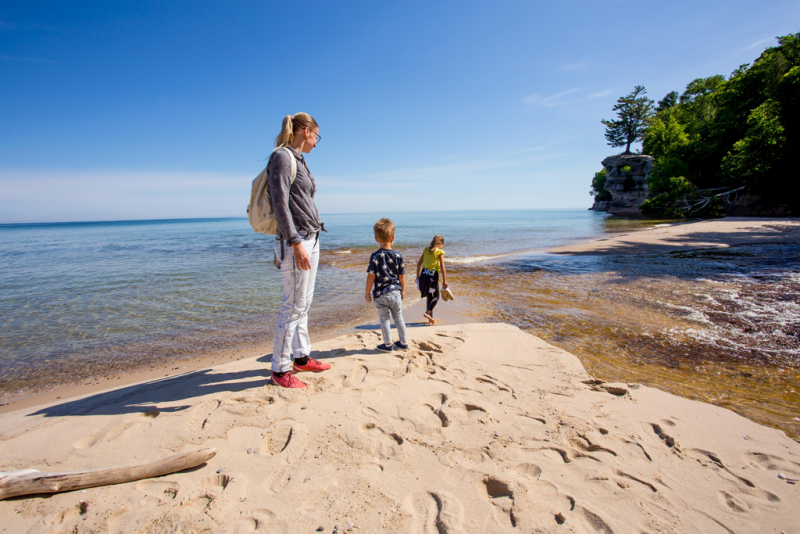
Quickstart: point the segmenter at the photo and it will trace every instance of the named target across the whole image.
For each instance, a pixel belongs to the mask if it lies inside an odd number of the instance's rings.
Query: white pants
[[[272,359],[272,372],[291,372],[293,359],[310,355],[311,345],[308,329],[308,311],[312,302],[319,259],[319,248],[318,233],[299,232],[302,245],[309,254],[310,262],[310,270],[299,270],[296,265],[292,246],[285,243],[284,258],[281,265],[284,299],[276,325]],[[281,248],[280,241],[276,241],[275,247],[276,255],[280,260]]]

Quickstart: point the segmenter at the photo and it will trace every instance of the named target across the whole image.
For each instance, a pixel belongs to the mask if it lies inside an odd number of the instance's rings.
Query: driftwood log
[[[63,492],[100,486],[117,484],[174,473],[200,465],[216,455],[216,448],[206,448],[197,451],[170,456],[159,460],[111,468],[81,471],[56,473],[43,473],[30,469],[8,472],[0,472],[0,500],[23,495]]]

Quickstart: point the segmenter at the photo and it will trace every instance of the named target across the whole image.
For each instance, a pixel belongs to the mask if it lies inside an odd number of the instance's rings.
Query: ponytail
[[[432,251],[435,248],[439,248],[444,245],[444,238],[440,235],[435,235],[432,240],[428,249]]]
[[[288,115],[284,117],[280,134],[275,138],[275,145],[277,148],[289,146],[294,142],[294,133],[299,129],[318,127],[316,122],[309,114],[300,112],[294,115]]]
[[[275,146],[279,148],[291,145],[294,137],[293,128],[293,119],[292,115],[287,115],[283,120],[280,134],[276,137],[275,142]]]

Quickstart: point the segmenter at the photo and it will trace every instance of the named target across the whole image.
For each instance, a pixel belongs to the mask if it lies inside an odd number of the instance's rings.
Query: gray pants
[[[390,314],[395,323],[398,332],[399,340],[402,344],[407,344],[406,329],[402,313],[402,301],[400,291],[395,290],[374,299],[374,302],[379,314],[380,324],[384,345],[392,345],[390,322]]]
[[[291,371],[293,359],[310,355],[311,345],[308,329],[308,311],[312,302],[319,259],[319,250],[318,233],[301,232],[302,245],[309,254],[310,262],[310,270],[297,269],[292,248],[289,244],[285,247],[284,258],[281,264],[281,270],[284,298],[276,326],[272,359],[272,371],[283,372]],[[280,242],[276,241],[275,249],[278,258],[280,258]]]

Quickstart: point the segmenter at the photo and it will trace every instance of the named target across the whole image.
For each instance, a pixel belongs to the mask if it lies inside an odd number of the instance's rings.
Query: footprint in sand
[[[364,365],[356,365],[355,367],[347,371],[344,375],[342,383],[342,386],[346,388],[354,388],[360,386],[364,382],[370,370]]]
[[[405,505],[411,513],[412,519],[411,527],[406,531],[423,534],[464,534],[464,508],[461,502],[452,494],[442,491],[416,493],[408,497]]]
[[[373,457],[380,458],[393,458],[401,456],[402,452],[402,445],[405,441],[399,434],[388,428],[384,429],[370,422],[361,424],[357,430],[351,429],[345,433],[344,437],[345,441],[350,447],[364,452]]]
[[[218,409],[221,404],[221,399],[211,399],[203,402],[191,409],[191,414],[188,421],[185,426],[185,429],[193,431],[205,429],[209,421],[209,417],[214,411]]]
[[[448,333],[444,333],[440,332],[436,334],[437,336],[457,340],[461,342],[465,342],[464,332],[460,331],[455,331]]]
[[[623,440],[624,443],[627,449],[630,451],[641,460],[645,460],[652,463],[652,457],[648,452],[643,445],[635,441],[629,440]]]
[[[369,478],[371,478],[378,475],[384,471],[384,467],[380,464],[375,462],[366,462],[359,465],[357,469],[357,473],[362,476]]]
[[[590,532],[595,532],[599,534],[614,534],[615,531],[611,528],[607,520],[604,520],[599,514],[584,507],[580,506],[577,511],[583,516],[584,523],[590,530]]]
[[[309,432],[307,427],[290,419],[285,419],[275,423],[271,431],[265,436],[258,453],[268,456],[275,456],[281,463],[273,468],[265,483],[273,492],[278,493],[285,489],[291,480],[295,470],[292,464],[302,458],[308,449],[309,441]]]
[[[676,452],[680,452],[680,447],[678,447],[675,439],[665,431],[661,424],[651,423],[646,423],[645,426],[645,431],[649,430],[651,434],[655,434],[663,443],[665,445]],[[671,424],[674,426],[674,423]],[[649,426],[649,429],[646,427]]]
[[[584,432],[586,433],[581,433],[571,439],[571,443],[577,448],[585,452],[601,452],[609,454],[612,456],[618,456],[617,452],[610,448],[610,444],[608,444],[596,433]]]
[[[514,492],[512,488],[513,484],[509,481],[490,476],[483,479],[481,487],[487,497],[490,501],[501,513],[496,513],[495,518],[499,524],[516,528],[518,520],[514,508]]]
[[[291,419],[285,419],[276,422],[270,432],[265,436],[260,449],[261,454],[274,456],[277,455],[288,464],[292,464],[301,458],[307,451],[309,440],[309,432],[307,426],[301,423],[298,423]]]
[[[170,516],[174,514],[174,518],[185,522],[187,531],[201,531],[206,529],[198,527],[206,521],[206,516],[219,523],[226,521],[230,513],[247,493],[247,480],[242,474],[213,474],[201,480],[176,507],[172,507],[164,519],[171,525]],[[155,531],[162,531],[158,529],[151,529]]]
[[[337,488],[335,483],[331,484],[329,483],[323,488],[317,488],[308,492],[302,502],[300,508],[304,513],[311,514],[325,513],[329,511],[336,501],[338,496],[341,491]]]
[[[538,480],[542,472],[541,468],[538,465],[530,463],[521,463],[516,465],[513,469],[516,471],[518,475],[536,480]]]
[[[513,398],[514,394],[513,388],[512,387],[495,378],[488,375],[484,375],[475,378],[479,383],[488,384],[493,391],[501,392],[499,391],[510,393]]]
[[[244,534],[256,532],[271,532],[268,526],[275,519],[276,514],[270,510],[266,509],[249,510],[241,515],[242,517],[235,522],[233,529],[233,534]]]
[[[422,341],[415,344],[417,349],[421,351],[431,352],[440,354],[444,353],[444,349],[442,345],[432,341]]]
[[[632,486],[626,481],[632,481],[637,483],[653,493],[659,492],[655,485],[641,478],[622,471],[620,470],[616,470],[615,473],[619,477],[616,481],[619,487],[628,488]]]
[[[583,453],[574,449],[552,446],[548,447],[540,447],[536,448],[528,447],[524,447],[520,449],[521,451],[545,458],[551,461],[558,462],[558,460],[566,464],[572,463],[577,460],[592,460],[599,463],[603,463],[599,459],[591,455]]]
[[[800,463],[777,456],[759,452],[748,452],[745,457],[744,462],[753,468],[758,469],[765,469],[771,471],[778,471],[794,478],[800,478]]]
[[[464,401],[454,398],[445,405],[445,410],[449,418],[453,423],[457,423],[463,425],[484,424],[497,421],[489,414],[488,410],[476,402]]]
[[[142,433],[151,427],[151,423],[146,421],[138,420],[126,421],[106,428],[90,436],[80,439],[73,443],[73,447],[77,449],[82,449],[94,447],[101,444],[113,442],[123,438],[127,438]],[[136,417],[152,418],[143,414]],[[127,441],[123,444],[127,445]]]
[[[276,397],[269,395],[246,395],[244,396],[229,398],[222,403],[222,408],[227,412],[244,417],[249,417],[267,414],[275,410]]]
[[[143,492],[146,496],[155,498],[160,502],[167,502],[175,499],[181,486],[176,482],[159,480],[144,480],[137,483],[136,488],[139,491]]]

